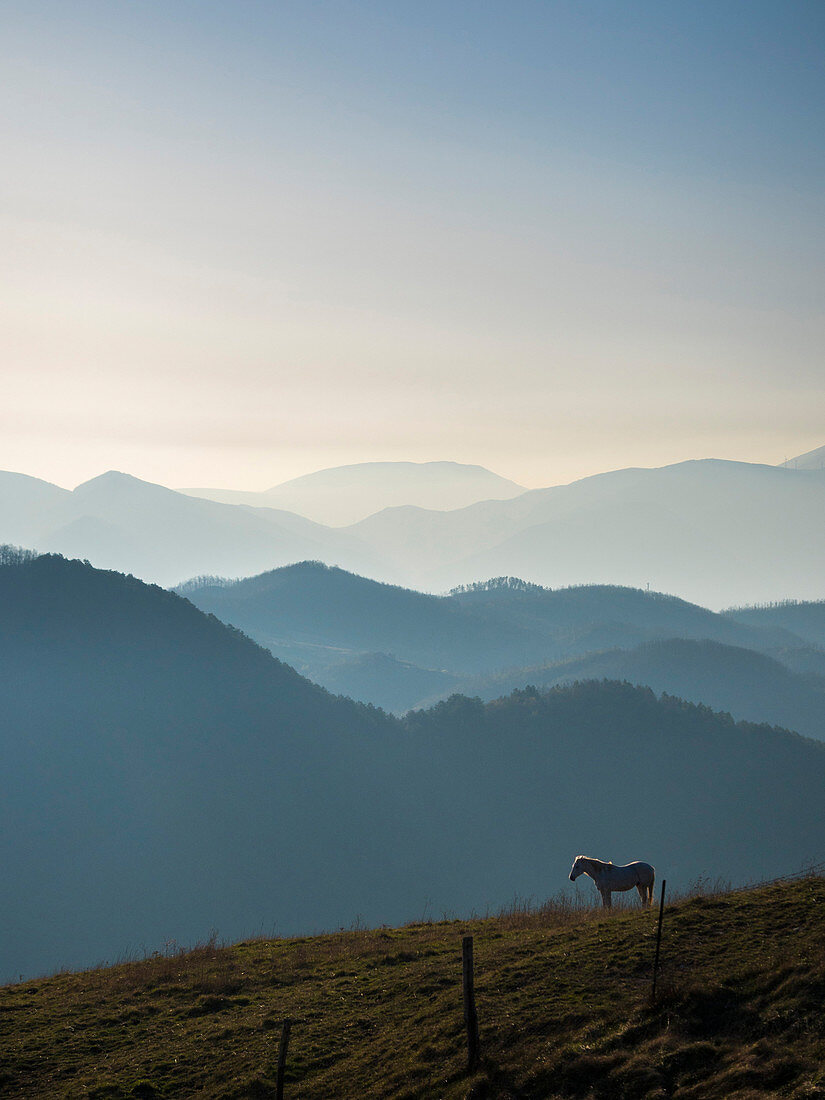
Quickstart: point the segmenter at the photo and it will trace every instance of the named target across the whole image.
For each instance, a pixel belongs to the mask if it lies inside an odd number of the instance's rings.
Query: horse
[[[643,906],[648,907],[652,904],[655,868],[644,862],[638,862],[617,866],[612,863],[581,855],[575,858],[569,876],[571,882],[584,872],[592,878],[601,895],[604,908],[611,908],[611,891],[630,891],[635,886],[638,891]]]

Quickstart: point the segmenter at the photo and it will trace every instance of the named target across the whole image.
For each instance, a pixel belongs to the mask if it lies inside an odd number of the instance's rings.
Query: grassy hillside
[[[293,1020],[285,1089],[287,1098],[537,1098],[689,1098],[822,1097],[825,1093],[825,1039],[821,1022],[825,972],[825,879],[812,878],[735,893],[694,897],[666,907],[658,1003],[649,1002],[656,911],[603,911],[550,904],[529,912],[521,905],[493,919],[423,923],[397,929],[355,930],[299,940],[255,940],[222,949],[211,942],[185,954],[171,945],[165,955],[0,989],[0,1090],[8,1097],[149,1098],[153,1097],[262,1098],[273,1096],[281,1021]],[[478,1074],[466,1076],[461,991],[461,936],[475,935],[476,989],[484,1062]]]

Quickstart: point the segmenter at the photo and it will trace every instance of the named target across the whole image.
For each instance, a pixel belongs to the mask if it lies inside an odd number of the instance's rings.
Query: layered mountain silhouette
[[[445,668],[457,673],[500,667],[502,663],[525,663],[538,653],[547,652],[548,630],[502,608],[500,614],[479,613],[461,596],[440,597],[381,583],[317,562],[305,562],[235,582],[192,581],[176,589],[201,608],[236,626],[274,651],[282,644],[316,647],[347,656],[379,651],[427,668]],[[725,631],[749,629],[724,620]]]
[[[262,492],[194,488],[180,490],[187,494],[225,503],[249,505],[287,510],[331,526],[342,526],[354,523],[386,507],[408,505],[439,510],[460,508],[482,500],[511,498],[524,492],[525,488],[480,466],[441,461],[437,462],[371,462],[326,469],[288,481]]]
[[[307,557],[322,557],[369,573],[381,568],[370,549],[345,533],[335,531],[288,512],[233,506],[193,498],[112,470],[70,491],[18,474],[0,473],[0,541],[90,560],[95,566],[128,572],[147,580],[170,585],[194,573],[247,573]]]
[[[803,470],[820,470],[825,469],[825,445],[795,457],[781,464],[783,467]]]
[[[802,601],[790,600],[766,606],[736,608],[726,611],[725,615],[735,621],[745,624],[774,630],[781,629],[786,631],[814,646],[825,648],[825,601]]]
[[[749,612],[718,614],[674,597],[616,586],[588,586],[551,590],[510,577],[460,588],[441,598],[375,582],[311,561],[236,582],[196,580],[177,589],[201,608],[238,627],[328,689],[399,712],[436,701],[457,690],[489,700],[531,683],[548,687],[576,679],[623,678],[732,712],[736,717],[780,723],[812,736],[825,737],[824,681],[814,673],[825,672],[825,652],[811,636],[793,633],[783,623],[749,622]]]
[[[457,681],[449,690],[494,700],[530,683],[543,690],[576,681],[610,679],[648,686],[658,693],[664,692],[732,714],[735,718],[784,726],[825,742],[825,676],[795,673],[779,660],[751,650],[710,641],[674,638],[645,644],[628,650],[614,649],[544,666],[506,671],[493,676]]]
[[[13,473],[0,477],[0,540],[87,558],[94,565],[128,571],[144,579],[169,585],[199,573],[244,576],[310,557],[387,582],[428,591],[443,591],[465,582],[512,574],[549,587],[602,583],[672,592],[709,608],[792,598],[821,599],[825,559],[825,472],[703,459],[653,470],[621,470],[550,489],[532,490],[507,500],[487,500],[447,511],[410,506],[386,508],[352,525],[332,528],[281,509],[206,501],[112,472],[69,492]]]
[[[705,459],[657,469],[630,469],[599,475],[559,487],[530,491],[510,501],[482,503],[445,513],[390,508],[347,529],[395,564],[396,574],[413,587],[445,588],[508,573],[551,587],[584,583],[611,583],[671,592],[712,608],[779,598],[820,598],[825,560],[825,473]]]
[[[825,835],[819,800],[825,775],[825,747],[765,726],[736,725],[731,718],[621,683],[582,684],[541,694],[532,689],[489,704],[459,696],[400,721],[315,687],[244,636],[171,592],[76,561],[6,551],[0,558],[1,733],[6,792],[0,810],[4,838],[3,977],[87,964],[206,937],[213,927],[229,938],[260,931],[307,932],[361,920],[380,923],[503,905],[516,894],[544,896],[563,887],[571,858],[581,849],[619,860],[649,858],[675,886],[703,873],[741,879],[779,873],[822,851]]]

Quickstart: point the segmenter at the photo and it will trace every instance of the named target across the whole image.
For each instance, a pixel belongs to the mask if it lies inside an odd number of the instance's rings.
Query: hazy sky
[[[414,1],[2,0],[0,14],[3,60],[0,194],[1,466],[70,486],[112,467],[165,484],[262,488],[324,466],[381,459],[447,459],[481,464],[533,487],[608,469],[712,456],[774,463],[825,443],[824,214],[824,2],[724,0]]]

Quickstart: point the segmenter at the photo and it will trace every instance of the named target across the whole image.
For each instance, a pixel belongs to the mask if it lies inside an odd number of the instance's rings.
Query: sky
[[[378,460],[448,460],[480,464],[532,488],[612,469],[711,457],[775,463],[825,444],[824,6],[821,1],[545,0],[339,0],[174,0],[1,0],[0,126],[0,466],[70,487],[111,468],[166,485],[262,489],[323,467]]]

